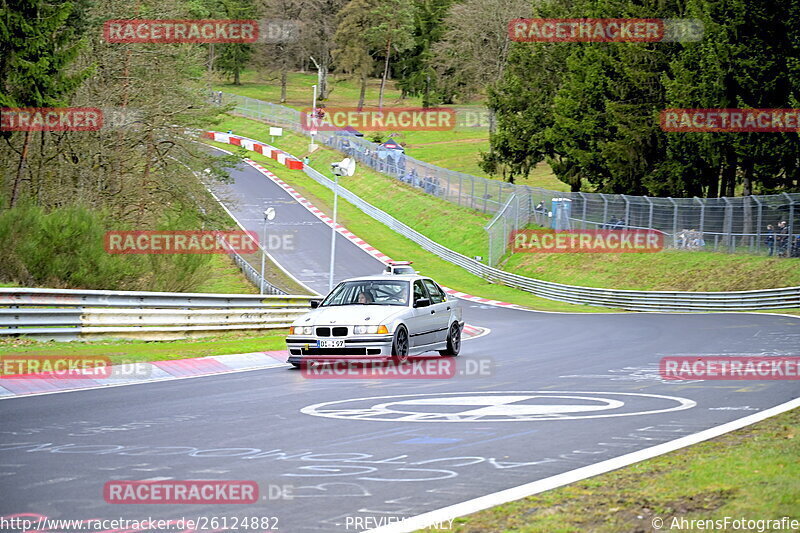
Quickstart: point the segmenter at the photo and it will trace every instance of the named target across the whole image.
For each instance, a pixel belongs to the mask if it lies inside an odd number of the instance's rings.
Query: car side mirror
[[[321,302],[320,300],[310,300],[310,306],[313,310],[314,309],[318,308]]]
[[[417,300],[416,299],[414,306],[416,308],[428,307],[431,304],[430,299],[426,298],[421,298]]]

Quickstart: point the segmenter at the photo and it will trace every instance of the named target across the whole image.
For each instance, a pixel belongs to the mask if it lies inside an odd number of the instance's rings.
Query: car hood
[[[297,326],[320,325],[379,325],[385,323],[407,311],[408,307],[402,306],[378,305],[349,305],[318,308],[295,320],[293,325]]]

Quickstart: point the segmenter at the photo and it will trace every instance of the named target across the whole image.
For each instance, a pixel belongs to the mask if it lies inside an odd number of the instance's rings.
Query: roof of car
[[[387,276],[382,274],[369,276],[365,276],[346,279],[342,282],[359,281],[368,280],[383,281],[399,279],[403,280],[432,279],[427,276],[423,276],[415,273],[416,274],[395,274],[391,276]]]

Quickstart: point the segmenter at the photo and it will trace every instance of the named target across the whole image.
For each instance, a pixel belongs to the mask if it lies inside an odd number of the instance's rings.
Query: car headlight
[[[291,326],[289,333],[291,335],[311,335],[313,332],[313,326]]]
[[[388,333],[388,328],[384,325],[374,326],[376,325],[358,325],[354,327],[354,334],[360,335],[361,334],[375,334]]]

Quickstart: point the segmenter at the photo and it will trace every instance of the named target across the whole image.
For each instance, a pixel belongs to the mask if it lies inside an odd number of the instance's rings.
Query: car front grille
[[[316,327],[316,335],[319,337],[328,337],[332,335],[339,337],[347,336],[348,332],[348,327],[338,326],[340,327]]]

